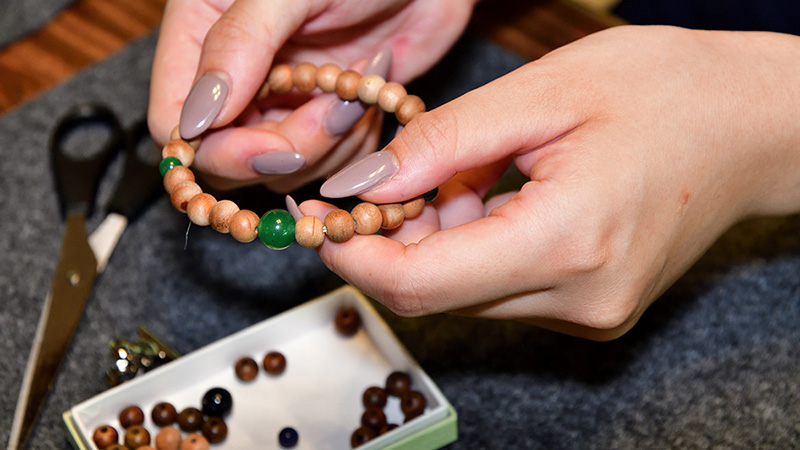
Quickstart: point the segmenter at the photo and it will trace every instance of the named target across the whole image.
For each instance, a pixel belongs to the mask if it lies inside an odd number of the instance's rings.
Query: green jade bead
[[[170,156],[165,158],[160,162],[159,166],[159,170],[162,177],[171,169],[176,166],[182,166],[181,161],[175,157]]]
[[[274,209],[265,213],[261,218],[256,228],[259,240],[265,245],[273,249],[279,250],[289,247],[295,240],[295,221],[292,215],[288,211],[281,209]]]

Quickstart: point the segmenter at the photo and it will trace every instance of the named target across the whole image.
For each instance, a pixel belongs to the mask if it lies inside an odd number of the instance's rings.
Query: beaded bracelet
[[[345,242],[355,234],[368,235],[383,229],[391,230],[400,226],[404,220],[416,217],[421,213],[425,203],[436,197],[437,189],[404,203],[377,205],[365,202],[359,204],[350,212],[340,209],[329,212],[323,221],[315,216],[305,216],[296,221],[289,211],[281,209],[270,210],[259,218],[255,212],[240,208],[230,200],[217,200],[211,195],[202,191],[189,167],[193,161],[195,152],[199,145],[199,137],[187,142],[181,138],[176,126],[162,152],[162,160],[159,167],[165,188],[175,208],[187,214],[191,222],[200,226],[209,226],[221,233],[228,233],[239,242],[251,242],[257,237],[263,244],[274,249],[284,249],[296,241],[304,248],[316,248],[324,242],[325,237],[334,242]],[[376,104],[387,113],[394,113],[399,123],[405,125],[426,109],[423,101],[417,96],[408,94],[401,84],[386,80],[375,74],[362,75],[354,70],[343,70],[331,62],[318,67],[310,63],[300,63],[294,69],[284,64],[274,67],[256,97],[260,101],[271,92],[285,94],[296,88],[306,94],[318,87],[324,92],[335,93],[343,100],[352,101],[358,100],[369,105]]]

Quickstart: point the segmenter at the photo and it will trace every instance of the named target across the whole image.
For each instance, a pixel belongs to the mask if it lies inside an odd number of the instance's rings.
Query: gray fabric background
[[[467,319],[440,315],[418,319],[386,318],[399,337],[443,391],[459,413],[459,439],[451,448],[639,449],[694,448],[792,448],[800,445],[800,238],[800,216],[747,223],[728,232],[691,271],[650,308],[632,332],[613,342],[595,343],[555,334],[516,323]],[[138,324],[146,325],[184,354],[339,286],[341,282],[320,263],[315,253],[295,246],[283,252],[270,251],[257,244],[244,245],[206,229],[192,228],[187,249],[183,250],[186,219],[163,198],[128,228],[95,288],[56,385],[31,442],[31,448],[68,448],[60,412],[105,390],[103,374],[109,363],[106,344],[111,337],[135,337]],[[151,35],[128,46],[118,54],[0,118],[0,346],[0,395],[10,403],[0,411],[0,443],[7,441],[13,409],[34,331],[58,256],[62,227],[47,152],[48,135],[58,117],[78,101],[99,100],[107,103],[129,124],[145,113],[150,64],[156,36]],[[435,71],[411,88],[433,106],[513,69],[523,61],[483,41],[467,37]],[[256,188],[230,195],[258,212],[280,203],[280,199]],[[313,188],[297,193],[298,201],[314,196]],[[106,203],[110,186],[104,185],[99,202]],[[98,214],[89,221],[90,232],[99,223]]]

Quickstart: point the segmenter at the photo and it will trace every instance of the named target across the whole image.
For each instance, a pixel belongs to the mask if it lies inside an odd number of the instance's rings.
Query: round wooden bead
[[[353,101],[358,99],[358,94],[357,89],[361,74],[353,70],[346,70],[341,72],[337,78],[336,87],[336,94],[343,100]]]
[[[361,425],[367,427],[371,428],[377,432],[383,425],[386,425],[387,421],[384,411],[381,407],[367,407],[361,417]]]
[[[171,194],[175,187],[180,184],[187,181],[195,181],[195,177],[193,173],[189,168],[182,166],[176,166],[166,172],[163,178],[163,184],[167,193]]]
[[[401,125],[405,125],[418,115],[424,113],[426,109],[425,105],[421,98],[415,95],[407,95],[400,100],[396,106],[395,114],[398,121]]]
[[[341,334],[345,336],[353,336],[358,331],[360,324],[360,316],[355,308],[351,307],[342,307],[337,312],[334,322],[336,330]]]
[[[247,382],[254,380],[257,376],[259,370],[256,361],[249,357],[242,357],[236,362],[235,367],[235,373],[238,379]]]
[[[378,93],[378,103],[381,109],[389,113],[395,113],[398,102],[403,98],[407,96],[407,92],[405,88],[402,84],[393,81],[389,81],[382,86]]]
[[[116,443],[117,444],[113,444],[110,446],[105,448],[105,450],[129,450],[126,446]]]
[[[202,193],[202,190],[198,184],[193,181],[186,181],[176,186],[175,187],[170,195],[171,202],[175,208],[184,213],[187,211],[188,204],[192,198]]]
[[[145,416],[141,408],[135,405],[131,405],[123,409],[119,414],[118,419],[121,426],[125,429],[137,425],[141,425],[144,421]]]
[[[388,394],[397,397],[402,397],[403,394],[409,390],[411,382],[409,375],[407,373],[399,371],[392,372],[387,378],[385,389]]]
[[[230,232],[230,224],[232,216],[239,211],[239,207],[233,202],[229,200],[220,200],[212,207],[209,216],[210,225],[215,230],[221,233],[226,234]]]
[[[194,407],[187,407],[178,414],[177,422],[181,430],[188,433],[196,432],[202,427],[203,419],[203,415],[201,411]]]
[[[177,418],[177,412],[175,408],[171,403],[165,402],[160,402],[154,406],[151,412],[151,418],[154,424],[160,427],[164,427],[173,424]]]
[[[118,433],[115,428],[109,425],[101,425],[94,430],[93,437],[93,441],[98,448],[104,449],[110,446],[119,442],[119,437]]]
[[[376,386],[372,386],[365,390],[362,396],[362,403],[365,408],[374,407],[382,408],[386,405],[387,401],[387,397],[386,393],[384,389]]]
[[[180,431],[172,426],[167,426],[160,429],[156,436],[155,440],[156,448],[159,450],[177,450],[179,449],[182,437]]]
[[[171,131],[169,139],[172,140],[182,139],[180,133],[180,129],[177,124]],[[201,137],[196,137],[196,138],[186,141],[192,148],[192,149],[196,150],[199,148]]]
[[[381,427],[378,433],[380,435],[382,435],[398,427],[398,425],[397,424],[387,423],[387,424]]]
[[[366,443],[377,436],[377,432],[369,427],[362,426],[354,431],[351,437],[351,447],[356,448]]]
[[[268,81],[270,91],[279,94],[284,94],[290,92],[293,87],[293,72],[291,67],[285,64],[281,64],[274,67],[269,74]]]
[[[295,87],[302,92],[307,93],[312,91],[316,86],[316,75],[317,69],[314,64],[307,62],[303,62],[296,65],[293,70],[293,83]]]
[[[253,241],[257,236],[256,226],[258,225],[260,218],[256,213],[250,210],[239,210],[232,215],[229,224],[229,228],[231,236],[238,241],[244,243]]]
[[[340,243],[348,240],[354,235],[355,229],[353,218],[347,211],[341,209],[337,209],[329,212],[326,216],[324,222],[327,237],[332,241]]]
[[[192,222],[193,223],[199,226],[206,226],[210,224],[209,218],[211,209],[218,201],[211,195],[207,193],[202,193],[198,195],[196,195],[188,202],[186,209],[187,215]]]
[[[403,203],[402,205],[405,219],[412,219],[420,215],[424,207],[425,203],[425,199],[421,196]]]
[[[277,351],[273,351],[268,353],[265,357],[263,361],[263,366],[266,372],[270,375],[278,375],[284,372],[286,365],[286,360],[283,354]]]
[[[149,445],[150,443],[150,434],[145,428],[140,425],[134,425],[127,429],[124,437],[125,446],[132,450],[137,449],[142,446]]]
[[[305,216],[298,220],[295,226],[295,239],[299,245],[305,248],[315,248],[320,246],[324,242],[325,236],[323,229],[323,224],[322,220],[315,216]]]
[[[373,234],[379,231],[383,221],[380,209],[375,204],[364,202],[356,205],[351,212],[351,214],[355,222],[355,232],[361,235],[368,235]]]
[[[227,436],[228,429],[224,420],[219,417],[211,417],[203,423],[202,432],[203,436],[212,444],[218,443],[224,441]]]
[[[323,92],[330,93],[335,92],[337,79],[340,74],[341,74],[342,70],[339,66],[333,63],[326,63],[318,68],[316,74],[316,84]]]
[[[381,227],[384,229],[391,230],[400,226],[404,220],[404,212],[402,204],[385,204],[378,206],[382,216],[382,222]]]
[[[269,78],[261,85],[261,86],[259,90],[256,94],[255,99],[257,102],[260,102],[267,98],[270,92]]]
[[[400,404],[401,410],[406,417],[411,416],[415,416],[415,417],[423,412],[426,406],[426,399],[420,392],[409,390],[402,395]]]
[[[180,450],[209,450],[209,443],[207,439],[203,436],[195,433],[193,433],[186,436],[181,443]]]
[[[381,88],[386,84],[386,80],[378,74],[368,74],[363,76],[362,76],[357,85],[357,90],[358,98],[363,102],[370,105],[378,103],[378,94]]]
[[[166,143],[162,150],[162,158],[175,157],[179,159],[182,165],[187,167],[191,165],[194,160],[195,152],[194,150],[188,142],[182,139],[173,139]]]

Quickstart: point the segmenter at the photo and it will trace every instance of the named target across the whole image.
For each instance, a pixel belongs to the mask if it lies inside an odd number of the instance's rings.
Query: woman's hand
[[[413,120],[384,150],[384,158],[368,158],[333,177],[322,188],[332,196],[358,194],[353,189],[378,160],[392,169],[387,180],[374,180],[360,197],[379,204],[410,199],[440,185],[440,197],[417,218],[408,221],[392,236],[356,236],[342,245],[325,241],[319,255],[332,270],[397,313],[411,316],[443,312],[527,321],[554,330],[598,340],[613,339],[630,329],[649,305],[678,278],[732,225],[748,217],[799,212],[800,206],[800,68],[800,38],[766,33],[705,32],[663,27],[621,27],[587,37]],[[531,179],[518,191],[483,202],[483,197],[511,160]],[[330,206],[311,200],[300,205],[302,212],[323,217]]]

